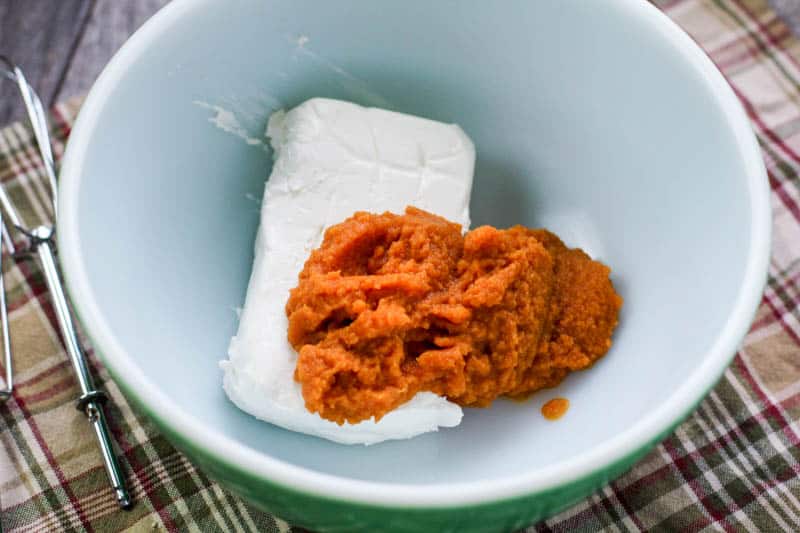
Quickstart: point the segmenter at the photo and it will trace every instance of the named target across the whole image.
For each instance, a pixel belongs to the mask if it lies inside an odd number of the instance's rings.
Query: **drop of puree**
[[[543,405],[541,409],[541,413],[547,420],[554,421],[559,419],[566,413],[569,408],[569,400],[558,397],[550,400]]]

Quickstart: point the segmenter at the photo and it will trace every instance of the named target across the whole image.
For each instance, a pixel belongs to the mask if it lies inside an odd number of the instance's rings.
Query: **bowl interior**
[[[142,372],[179,406],[208,426],[268,455],[320,472],[373,481],[424,484],[494,479],[534,470],[571,458],[625,431],[667,400],[699,363],[722,329],[743,281],[752,217],[742,156],[708,81],[681,57],[659,30],[633,17],[624,2],[561,2],[467,3],[409,1],[372,3],[349,0],[334,3],[245,1],[182,3],[184,13],[144,51],[120,77],[88,138],[79,194],[79,246],[97,302],[112,331]],[[341,98],[460,124],[477,145],[478,161],[471,205],[474,224],[547,226],[613,267],[614,282],[626,301],[612,351],[591,370],[570,376],[557,390],[541,392],[524,403],[500,401],[486,410],[467,410],[462,426],[408,441],[349,447],[285,431],[261,422],[236,409],[222,392],[218,361],[224,358],[248,281],[263,184],[272,163],[266,147],[242,139],[260,139],[269,113],[280,107],[291,107],[314,95]],[[560,422],[546,422],[538,411],[543,402],[557,395],[567,397],[573,406]]]

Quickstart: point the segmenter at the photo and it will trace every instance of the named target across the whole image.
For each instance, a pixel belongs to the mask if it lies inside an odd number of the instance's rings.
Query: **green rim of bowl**
[[[146,405],[112,370],[111,376],[135,409],[147,416],[175,447],[188,456],[210,476],[263,510],[274,514],[294,525],[312,528],[323,525],[325,531],[373,531],[377,529],[396,531],[417,532],[429,531],[433,532],[452,531],[465,532],[512,531],[546,518],[572,505],[623,473],[674,430],[701,403],[702,397],[672,425],[643,446],[608,466],[570,484],[516,498],[460,507],[436,508],[422,508],[406,507],[389,508],[306,493],[255,475],[228,461],[225,457],[186,439]],[[702,395],[707,395],[713,386]]]

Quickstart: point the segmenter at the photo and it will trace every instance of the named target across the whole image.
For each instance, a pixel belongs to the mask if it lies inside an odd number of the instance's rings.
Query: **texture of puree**
[[[322,245],[311,253],[286,304],[289,341],[299,354],[294,377],[300,384],[307,409],[339,424],[381,417],[422,391],[432,391],[464,406],[487,406],[499,396],[523,397],[538,389],[555,386],[571,371],[586,368],[608,351],[622,301],[609,279],[610,269],[577,249],[568,249],[556,235],[541,229],[479,227],[462,236],[460,225],[410,206],[403,215],[359,213],[326,231]]]

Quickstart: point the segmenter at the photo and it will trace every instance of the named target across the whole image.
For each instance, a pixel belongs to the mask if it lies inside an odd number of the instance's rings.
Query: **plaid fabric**
[[[752,120],[768,167],[774,213],[773,251],[768,287],[752,327],[731,367],[699,409],[668,438],[631,470],[574,507],[527,530],[533,532],[661,530],[792,531],[800,527],[800,288],[800,43],[768,7],[765,0],[655,0],[656,4],[678,23],[709,53],[728,79]],[[31,261],[7,267],[11,319],[18,380],[15,396],[0,408],[0,520],[7,531],[98,530],[293,531],[285,522],[257,511],[219,487],[197,470],[143,419],[135,414],[91,352],[91,364],[102,387],[111,394],[110,425],[122,451],[122,458],[137,505],[130,513],[118,511],[110,495],[98,451],[83,418],[73,407],[77,392],[41,275]],[[0,130],[0,177],[19,204],[31,206],[24,214],[31,223],[48,217],[46,183],[29,130],[19,125]],[[78,106],[76,101],[55,107],[53,126],[59,156]]]

